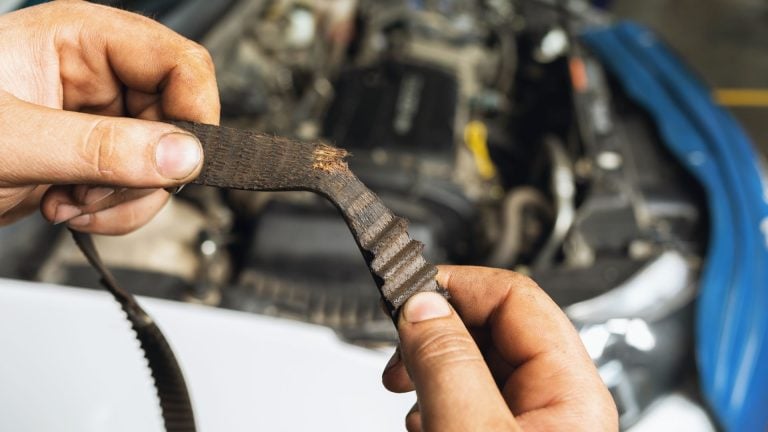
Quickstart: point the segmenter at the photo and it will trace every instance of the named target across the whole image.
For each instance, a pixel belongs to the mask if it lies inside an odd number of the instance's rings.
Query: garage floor
[[[611,8],[615,15],[637,21],[650,27],[662,35],[689,63],[715,91],[715,96],[724,105],[728,106],[745,127],[756,145],[764,154],[768,154],[768,0],[616,0]]]

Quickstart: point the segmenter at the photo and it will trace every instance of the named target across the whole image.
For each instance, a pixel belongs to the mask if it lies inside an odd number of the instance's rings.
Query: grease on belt
[[[407,221],[393,214],[349,169],[344,159],[348,155],[345,151],[321,142],[303,142],[252,131],[185,122],[171,122],[197,136],[202,144],[205,156],[201,175],[192,183],[223,188],[259,191],[310,191],[324,196],[337,207],[352,233],[382,297],[383,305],[396,325],[400,309],[407,299],[419,292],[437,292],[447,297],[448,293],[435,282],[436,268],[422,257],[423,244],[410,238],[407,232]],[[75,241],[89,261],[101,275],[103,283],[121,305],[136,332],[149,364],[159,396],[166,430],[170,432],[195,431],[195,425],[190,400],[182,372],[163,334],[146,312],[142,310],[131,294],[121,288],[101,261],[89,235],[72,231]]]

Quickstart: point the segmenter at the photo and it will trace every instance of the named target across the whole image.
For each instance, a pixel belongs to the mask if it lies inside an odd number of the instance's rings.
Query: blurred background
[[[684,0],[676,1],[654,0],[642,1],[614,0],[610,9],[616,16],[635,20],[649,26],[662,35],[684,60],[714,89],[717,99],[730,108],[745,127],[756,145],[763,153],[768,152],[768,131],[764,120],[768,106],[768,59],[765,54],[768,37],[768,2],[760,0]]]
[[[430,261],[503,267],[531,275],[571,317],[619,408],[623,430],[764,430],[765,378],[755,367],[764,351],[747,351],[744,339],[749,334],[762,338],[767,325],[757,318],[749,324],[737,324],[763,305],[760,261],[765,224],[759,157],[723,108],[737,116],[757,148],[768,152],[768,45],[768,3],[761,0],[623,0],[594,2],[549,0],[222,0],[119,1],[120,7],[145,13],[207,46],[216,62],[225,125],[254,129],[310,140],[322,138],[351,151],[350,168],[398,214],[409,219],[411,236],[425,243]],[[329,327],[346,343],[373,349],[392,346],[397,340],[391,323],[378,307],[378,295],[350,234],[333,208],[317,196],[303,193],[248,193],[189,186],[150,225],[124,238],[97,238],[97,247],[123,284],[135,293]],[[96,277],[66,234],[35,217],[0,231],[0,276],[82,287],[99,287]],[[727,285],[715,275],[746,281]],[[4,2],[6,11],[29,3]],[[743,388],[743,399],[730,398],[735,388]],[[716,370],[729,375],[714,385]],[[619,24],[626,18],[641,24]]]

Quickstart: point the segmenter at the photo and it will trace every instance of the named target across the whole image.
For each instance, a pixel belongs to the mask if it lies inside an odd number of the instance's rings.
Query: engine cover
[[[354,69],[341,74],[335,85],[336,94],[324,122],[324,135],[339,146],[350,149],[373,149],[377,148],[421,153],[432,152],[453,154],[455,117],[458,97],[458,83],[452,74],[431,66],[387,60],[379,64],[361,69]]]

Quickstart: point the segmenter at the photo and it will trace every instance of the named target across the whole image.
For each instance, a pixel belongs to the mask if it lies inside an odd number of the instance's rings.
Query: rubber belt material
[[[101,282],[122,307],[135,332],[151,372],[160,402],[164,424],[167,432],[192,432],[196,430],[193,411],[185,380],[183,374],[172,350],[164,336],[152,318],[144,311],[131,294],[120,287],[116,280],[100,258],[90,235],[74,231],[71,231],[75,241],[90,263],[101,274]]]
[[[408,298],[419,292],[436,292],[448,298],[448,293],[434,280],[438,269],[423,258],[423,244],[410,238],[407,231],[408,221],[393,214],[376,195],[365,186],[349,169],[344,159],[348,155],[345,151],[321,142],[303,142],[253,131],[185,122],[171,122],[197,137],[203,146],[204,162],[200,176],[192,183],[215,187],[259,191],[309,191],[322,195],[336,206],[352,233],[381,295],[383,306],[396,325],[400,309]],[[100,273],[102,283],[120,304],[130,321],[148,361],[160,401],[165,427],[168,432],[195,432],[194,415],[183,374],[167,341],[153,320],[139,305],[133,296],[122,288],[100,259],[90,235],[72,231],[75,241],[93,267]]]

